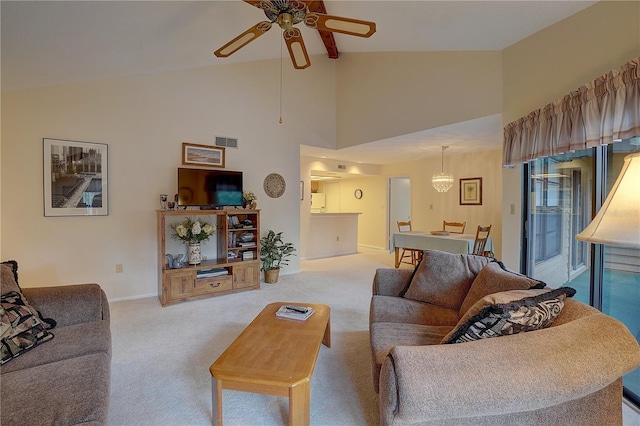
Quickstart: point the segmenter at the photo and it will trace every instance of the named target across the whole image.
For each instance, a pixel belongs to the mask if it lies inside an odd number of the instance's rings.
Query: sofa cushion
[[[82,356],[72,357],[58,361],[4,374],[3,370],[1,391],[2,409],[0,422],[4,425],[90,425],[95,426],[107,424],[110,387],[110,359],[108,353],[94,353]],[[55,339],[46,345],[28,353],[24,356],[35,354],[41,350],[46,350],[57,343],[58,334]],[[24,357],[19,357],[6,365],[8,366]]]
[[[0,308],[0,364],[3,364],[46,341],[51,340],[54,336],[46,330],[45,323],[40,319],[37,311],[23,300],[21,293],[13,291],[1,295]]]
[[[2,374],[18,370],[31,368],[41,365],[50,364],[70,358],[75,358],[97,353],[103,353],[111,357],[111,338],[110,325],[108,321],[94,321],[62,327],[57,327],[55,331],[55,339],[43,346],[18,357],[9,363],[2,365],[1,370]]]
[[[417,324],[439,326],[446,325],[452,327],[458,322],[459,316],[457,311],[439,306],[427,303],[399,297],[389,296],[373,296],[370,305],[370,324],[376,322],[383,322]]]
[[[500,261],[493,261],[484,266],[473,282],[460,308],[460,315],[464,315],[477,301],[490,294],[512,290],[526,290],[534,288],[543,288],[547,285],[543,282],[507,269]]]
[[[410,299],[429,303],[453,310],[459,311],[473,281],[485,265],[491,261],[489,257],[461,254],[455,254],[434,250],[424,250],[423,257],[410,282],[404,297]]]
[[[438,344],[442,339],[453,326],[432,326],[413,324],[391,323],[379,322],[370,325],[370,339],[373,361],[373,381],[376,392],[378,392],[378,383],[381,366],[390,350],[396,346],[417,346]]]
[[[575,295],[575,290],[568,287],[563,287],[554,290],[548,289],[514,290],[492,294],[485,297],[472,306],[462,318],[456,327],[442,339],[442,343],[460,343],[536,330],[550,326],[563,308],[565,298]]]

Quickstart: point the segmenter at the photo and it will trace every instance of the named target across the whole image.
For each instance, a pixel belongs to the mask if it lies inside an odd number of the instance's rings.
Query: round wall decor
[[[354,197],[357,199],[361,199],[363,195],[363,193],[361,189],[356,189],[354,192]]]
[[[279,174],[275,173],[270,173],[265,179],[263,185],[264,190],[267,195],[272,198],[278,198],[284,194],[286,187],[286,183],[283,177]]]

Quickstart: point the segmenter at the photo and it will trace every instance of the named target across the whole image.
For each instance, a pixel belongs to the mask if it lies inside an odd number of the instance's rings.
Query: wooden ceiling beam
[[[337,59],[339,55],[334,36],[332,32],[319,30],[318,31],[327,51],[329,58],[333,59]],[[312,0],[307,2],[308,10],[312,12],[327,14],[325,5],[323,0]]]

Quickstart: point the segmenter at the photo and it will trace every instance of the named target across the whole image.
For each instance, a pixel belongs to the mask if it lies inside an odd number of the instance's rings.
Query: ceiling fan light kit
[[[270,21],[263,21],[250,28],[214,52],[217,57],[227,57],[265,33],[271,28],[274,22],[283,30],[283,38],[286,42],[290,57],[295,69],[304,69],[310,66],[310,60],[300,30],[293,26],[303,21],[310,28],[320,31],[334,32],[362,37],[370,37],[376,30],[376,24],[372,22],[349,18],[334,16],[316,12],[309,12],[306,1],[296,0],[242,0],[262,10]]]
[[[442,146],[441,161],[441,173],[432,176],[432,185],[436,190],[436,191],[441,193],[446,192],[453,187],[454,179],[452,175],[444,173],[444,152],[449,146]]]

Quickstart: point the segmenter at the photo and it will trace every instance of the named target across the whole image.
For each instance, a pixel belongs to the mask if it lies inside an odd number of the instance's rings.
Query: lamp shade
[[[579,240],[594,243],[633,248],[640,248],[640,152],[625,156],[622,170],[598,214],[584,230],[575,237]]]

